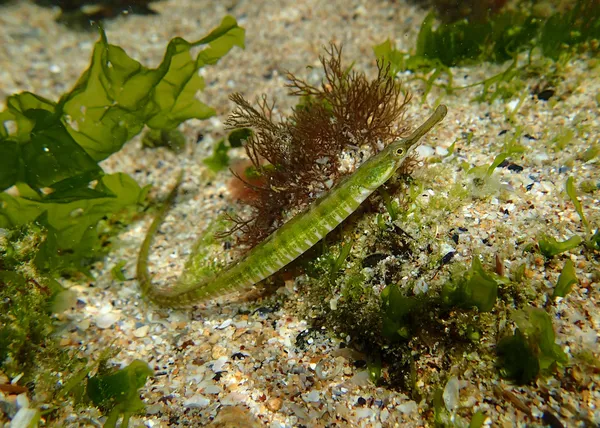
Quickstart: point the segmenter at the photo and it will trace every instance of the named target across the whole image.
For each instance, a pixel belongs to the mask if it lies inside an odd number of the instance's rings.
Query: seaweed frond
[[[238,105],[226,123],[228,128],[251,128],[253,132],[245,146],[247,154],[252,163],[252,175],[262,178],[249,183],[243,175],[239,177],[257,196],[243,202],[252,208],[252,218],[232,217],[236,224],[230,232],[240,231],[237,242],[250,249],[263,240],[283,223],[285,214],[303,207],[329,189],[344,175],[340,169],[341,155],[344,150],[368,145],[376,152],[389,143],[405,134],[408,129],[402,118],[411,95],[404,93],[389,72],[389,66],[382,61],[377,63],[378,71],[376,78],[370,80],[363,74],[342,66],[342,48],[331,45],[320,58],[324,71],[324,80],[319,87],[311,85],[292,74],[288,74],[290,95],[299,97],[299,102],[288,117],[278,121],[274,117],[274,103],[268,101],[266,95],[259,98],[254,106],[239,93],[233,94],[230,99]]]

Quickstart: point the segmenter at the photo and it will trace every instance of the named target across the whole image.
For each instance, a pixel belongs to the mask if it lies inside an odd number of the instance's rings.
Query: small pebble
[[[203,396],[199,394],[196,394],[184,401],[184,404],[183,404],[185,408],[202,408],[206,407],[210,404],[210,400]]]
[[[415,150],[419,157],[422,158],[428,158],[434,156],[435,152],[435,151],[432,147],[425,145],[419,145]]]
[[[445,148],[440,146],[437,146],[435,149],[435,153],[439,156],[440,156],[444,157],[448,155],[448,149]]]
[[[459,394],[460,384],[458,378],[452,376],[448,381],[444,389],[443,394],[443,399],[447,410],[452,412],[458,408],[459,404]]]
[[[275,412],[279,411],[281,409],[283,402],[280,398],[272,398],[267,401],[266,406],[270,411]]]
[[[408,414],[416,412],[418,409],[417,403],[416,402],[411,400],[401,404],[396,407],[398,411],[399,411],[404,414]]]
[[[228,360],[228,356],[221,356],[213,362],[212,367],[213,373],[217,373],[223,370],[224,365],[226,364]]]
[[[110,313],[100,314],[96,319],[96,323],[97,327],[101,329],[105,329],[109,328],[116,322],[120,319],[120,315],[114,312],[108,312]]]
[[[20,394],[19,394],[16,399],[16,404],[18,409],[24,408],[28,408],[29,406],[29,400],[26,394],[24,393]]]
[[[228,353],[227,349],[224,347],[220,345],[214,345],[212,349],[211,355],[214,360],[224,357],[227,357]]]
[[[222,390],[218,385],[211,384],[211,385],[206,386],[203,390],[204,393],[207,394],[218,394],[223,391]]]
[[[303,398],[305,402],[319,402],[320,400],[320,396],[319,391],[315,390],[311,390],[308,394],[305,394]]]
[[[365,408],[359,408],[355,411],[356,417],[358,420],[368,418],[373,415],[373,410],[367,407],[363,407]]]
[[[83,320],[76,324],[77,328],[82,331],[85,331],[89,329],[91,323],[90,319],[87,319],[87,318]]]
[[[224,329],[228,327],[232,324],[232,319],[228,319],[226,320],[218,326],[217,325],[216,329]]]
[[[133,335],[138,338],[141,338],[146,336],[149,330],[149,325],[145,325],[138,328],[133,331]]]

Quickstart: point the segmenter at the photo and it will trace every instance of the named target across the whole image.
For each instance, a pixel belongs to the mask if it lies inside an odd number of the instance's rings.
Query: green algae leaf
[[[89,189],[89,193],[83,197],[73,198],[71,194],[61,198],[43,198],[33,199],[12,196],[6,193],[0,193],[0,228],[16,228],[34,221],[47,230],[47,236],[36,257],[36,265],[43,271],[59,271],[70,266],[81,267],[83,260],[95,257],[100,248],[97,226],[100,220],[139,203],[145,192],[132,178],[125,174],[104,175],[98,182],[94,189]]]
[[[485,422],[486,416],[484,412],[480,410],[473,414],[473,415],[470,422],[468,427],[471,428],[479,428],[483,426]]]
[[[224,138],[220,139],[214,146],[213,153],[210,157],[204,159],[203,163],[207,166],[214,172],[218,172],[224,170],[229,166],[230,160],[228,153],[231,148],[235,148],[243,146],[244,142],[251,136],[252,132],[249,128],[240,128],[230,132],[226,139]]]
[[[195,98],[197,92],[205,88],[204,80],[197,72],[205,66],[214,64],[234,46],[244,47],[244,31],[231,16],[226,16],[218,27],[205,37],[195,42],[188,42],[181,38],[174,38],[169,44],[162,62],[155,70],[147,68],[128,56],[120,47],[109,44],[103,31],[93,51],[91,66],[81,77],[71,92],[62,98],[59,104],[64,114],[63,119],[70,125],[69,130],[75,140],[96,160],[101,160],[120,149],[125,142],[141,131],[144,124],[154,129],[170,130],[190,118],[204,119],[214,115],[214,110]],[[190,49],[207,45],[195,58],[191,56]]]
[[[498,166],[507,159],[510,155],[506,152],[503,152],[498,155],[497,155],[492,163],[488,168],[486,173],[487,177],[490,177]]]
[[[97,178],[102,174],[102,170],[92,158],[72,139],[64,125],[57,120],[56,115],[42,109],[31,109],[26,111],[25,115],[33,119],[35,124],[31,132],[31,140],[27,143],[21,145],[21,152],[24,171],[24,182],[34,189],[46,187],[59,188],[70,187],[59,184],[66,179],[70,183],[88,182]]]
[[[30,140],[30,134],[35,126],[35,119],[27,115],[27,110],[43,110],[52,114],[57,112],[56,103],[29,92],[22,93],[13,95],[7,98],[6,103],[7,108],[0,113],[0,139],[9,137],[14,140],[20,143],[26,142]],[[15,126],[13,130],[6,126],[11,123]]]
[[[147,148],[166,147],[175,153],[180,153],[185,149],[186,139],[182,132],[177,129],[167,130],[149,129],[142,137],[142,146]]]
[[[372,381],[374,385],[378,385],[380,383],[382,376],[382,364],[380,356],[375,356],[374,358],[367,362],[367,368],[370,380]]]
[[[564,297],[571,291],[573,284],[577,284],[579,282],[577,277],[573,263],[571,259],[567,259],[559,277],[558,281],[554,289],[553,297]]]
[[[569,197],[574,205],[577,212],[581,220],[586,228],[589,229],[589,224],[584,214],[582,206],[577,196],[577,192],[575,187],[574,180],[572,176],[567,178],[566,187],[566,191]]]
[[[550,316],[544,310],[537,308],[530,308],[516,312],[513,317],[518,327],[513,335],[502,339],[498,344],[497,351],[501,375],[511,379],[520,384],[530,383],[537,378],[539,373],[548,373],[558,365],[565,365],[568,361],[568,357],[559,345],[555,344],[555,334]]]
[[[229,133],[228,140],[232,148],[242,147],[246,141],[250,138],[252,134],[252,130],[249,128],[239,128],[234,130]]]
[[[539,247],[542,254],[547,258],[551,258],[554,256],[570,250],[580,245],[583,240],[580,236],[576,235],[564,241],[558,241],[554,238],[547,235],[543,235],[539,240]]]
[[[382,334],[389,339],[394,340],[399,339],[407,339],[411,337],[410,326],[410,314],[422,307],[423,302],[419,298],[411,296],[405,296],[397,285],[390,284],[381,292],[382,310]]]
[[[214,115],[214,110],[195,98],[204,87],[204,81],[198,72],[204,66],[214,64],[235,46],[244,47],[244,29],[238,26],[234,18],[226,16],[220,25],[203,38],[192,43],[180,38],[171,39],[161,64],[155,69],[147,68],[128,56],[122,48],[108,43],[105,33],[100,29],[100,40],[95,44],[89,68],[81,76],[75,86],[56,103],[26,91],[7,98],[5,111],[0,112],[0,190],[4,190],[22,181],[37,192],[46,187],[56,190],[83,188],[91,181],[100,178],[102,171],[97,162],[120,150],[124,143],[140,132],[144,126],[163,131],[171,131],[188,118],[204,119]],[[204,48],[193,58],[190,51],[199,47]]]
[[[111,268],[111,274],[113,279],[119,281],[123,281],[123,282],[127,280],[123,272],[123,269],[126,264],[126,260],[121,260]]]
[[[226,144],[225,139],[220,139],[214,147],[212,156],[207,158],[203,159],[203,163],[211,170],[214,172],[218,172],[224,170],[228,167],[230,159],[228,153],[230,147]]]
[[[534,351],[520,329],[516,328],[514,335],[501,339],[497,346],[496,352],[499,358],[498,362],[500,369],[500,373],[503,377],[514,380],[516,383],[521,385],[530,383],[537,378],[540,368],[538,359]]]
[[[0,137],[0,190],[4,190],[18,182],[23,182],[27,184],[33,189],[48,187],[56,188],[61,187],[60,183],[67,179],[70,186],[88,182],[99,177],[102,171],[97,164],[72,138],[56,113],[39,107],[39,99],[27,93],[10,96],[8,106],[16,106],[24,112],[6,110],[7,116],[12,116],[17,124],[17,132],[2,141]],[[63,182],[62,187],[67,186]]]
[[[543,310],[538,308],[528,308],[527,310],[519,311],[515,314],[514,319],[517,324],[532,343],[536,343],[539,348],[540,353],[538,355],[541,371],[548,370],[556,364],[565,364],[568,360],[567,356],[560,346],[555,343],[555,333],[553,327],[552,321],[549,314]]]
[[[86,394],[93,404],[109,415],[103,427],[116,427],[120,415],[123,415],[122,427],[126,427],[130,418],[133,414],[141,412],[145,407],[144,403],[140,399],[138,390],[144,386],[148,377],[153,375],[153,372],[145,361],[135,360],[130,364],[124,368],[115,372],[109,373],[100,373],[95,376],[88,379],[86,390]]]
[[[372,48],[377,59],[385,62],[383,63],[389,64],[389,73],[393,76],[407,69],[406,61],[410,56],[407,54],[397,50],[392,45],[390,39],[388,39],[379,45],[376,45]]]
[[[18,181],[20,170],[20,148],[18,143],[14,141],[0,139],[0,191],[10,187]]]
[[[421,24],[416,47],[416,56],[432,61],[437,61],[446,66],[451,67],[466,62],[474,62],[480,59],[491,37],[492,25],[488,22],[470,22],[463,20],[448,24],[440,24],[437,29],[433,30],[434,14],[429,14]]]
[[[548,18],[542,27],[539,39],[539,44],[545,56],[558,60],[563,53],[576,46],[581,45],[587,42],[600,39],[600,4],[594,0],[578,0],[573,8],[564,14],[555,14]],[[594,46],[593,42],[588,44]]]
[[[495,304],[498,293],[498,282],[505,282],[502,278],[495,274],[485,271],[478,257],[474,257],[472,263],[471,268],[457,281],[451,281],[445,284],[442,289],[442,299],[447,305],[460,307],[466,309],[477,307],[480,312],[488,312],[492,310]]]

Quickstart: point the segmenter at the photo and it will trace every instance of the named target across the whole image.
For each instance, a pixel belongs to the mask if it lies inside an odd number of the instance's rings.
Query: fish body
[[[238,261],[212,276],[197,278],[198,274],[188,267],[181,276],[174,287],[165,291],[153,286],[148,270],[147,259],[153,237],[156,232],[176,194],[176,185],[164,206],[153,222],[142,245],[138,259],[137,274],[143,294],[156,304],[168,307],[186,307],[217,296],[245,289],[263,280],[287,265],[304,253],[340,224],[358,208],[360,204],[382,185],[389,180],[410,154],[424,135],[445,117],[448,109],[442,104],[425,123],[418,128],[407,138],[395,141],[365,162],[353,173],[342,180],[323,196],[311,204],[308,208],[291,219],[270,235]]]

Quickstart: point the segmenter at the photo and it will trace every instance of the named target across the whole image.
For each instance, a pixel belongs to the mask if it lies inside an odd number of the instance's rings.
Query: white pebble
[[[550,158],[548,154],[544,152],[539,152],[532,156],[532,161],[537,164],[540,165],[545,163]]]
[[[320,401],[320,396],[319,391],[315,390],[313,390],[308,393],[304,395],[303,399],[307,402],[311,402],[315,403]]]
[[[184,404],[183,404],[185,408],[202,408],[206,407],[210,404],[210,400],[203,396],[199,394],[196,394],[184,401]]]
[[[221,324],[217,327],[215,328],[218,329],[224,329],[231,325],[232,323],[232,319],[227,319]]]
[[[373,412],[370,408],[366,407],[362,408],[359,408],[355,410],[356,419],[359,420],[366,418],[368,418],[372,416]]]
[[[404,414],[410,414],[415,412],[419,409],[416,402],[411,400],[401,404],[396,407],[398,411],[399,411]]]
[[[91,322],[88,318],[85,319],[76,324],[78,329],[82,331],[85,331],[89,329]]]
[[[516,108],[519,102],[519,100],[517,99],[511,101],[506,104],[509,110],[512,111]]]
[[[380,412],[380,416],[379,417],[381,422],[385,423],[389,417],[390,414],[388,409],[386,408],[385,408]]]
[[[220,372],[223,368],[226,363],[227,363],[228,357],[226,356],[222,356],[213,362],[212,367],[213,372],[216,373]]]
[[[16,404],[18,409],[24,408],[28,408],[29,406],[29,400],[26,394],[24,393],[20,394],[19,394],[16,399]]]
[[[218,385],[211,384],[213,385],[209,385],[204,388],[203,391],[206,394],[218,394],[223,391],[222,390]]]
[[[40,418],[40,413],[37,409],[21,408],[16,414],[12,420],[10,424],[11,427],[33,427],[38,425]]]
[[[105,329],[109,328],[120,319],[120,314],[114,312],[110,312],[108,313],[100,314],[96,319],[96,323],[97,327],[101,329]]]
[[[445,148],[440,146],[437,146],[435,149],[436,154],[443,157],[448,155],[448,149]]]
[[[435,150],[431,147],[426,145],[420,145],[415,150],[419,157],[423,158],[427,158],[431,157],[435,154]]]
[[[350,379],[350,382],[355,385],[360,386],[368,386],[370,382],[370,379],[368,371],[364,370],[357,373]]]
[[[451,412],[455,411],[459,405],[459,393],[460,385],[459,380],[455,377],[451,377],[448,381],[444,389],[443,394],[443,399],[447,410]]]
[[[146,336],[149,330],[149,325],[145,325],[138,328],[133,331],[133,335],[136,337],[141,338]]]
[[[16,385],[20,379],[24,376],[24,373],[20,373],[11,380],[11,385]]]

